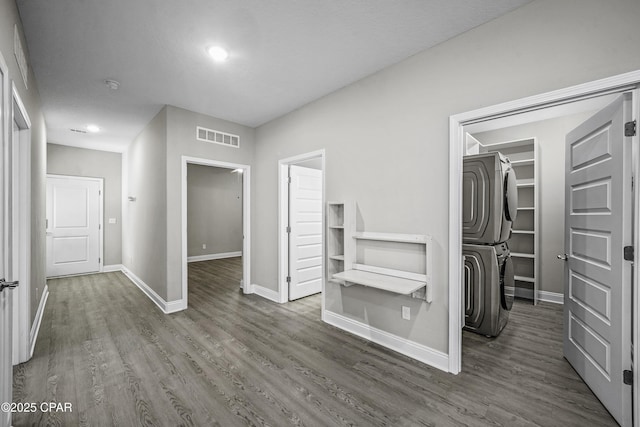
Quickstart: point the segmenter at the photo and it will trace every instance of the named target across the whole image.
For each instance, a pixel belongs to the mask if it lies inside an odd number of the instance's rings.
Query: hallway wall
[[[28,59],[28,48],[23,32],[19,14],[14,0],[0,0],[0,52],[8,66],[9,74],[24,104],[32,124],[31,131],[31,215],[29,219],[31,226],[31,253],[30,286],[31,290],[30,313],[32,322],[35,317],[40,298],[43,289],[46,284],[45,273],[45,224],[46,156],[46,128],[44,118],[41,111],[41,102],[36,80],[31,67],[28,68],[27,88],[25,86],[14,53],[14,27],[17,27],[25,54]]]

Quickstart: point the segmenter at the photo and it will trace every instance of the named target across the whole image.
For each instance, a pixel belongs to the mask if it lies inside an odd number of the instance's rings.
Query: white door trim
[[[77,180],[98,182],[100,191],[99,204],[99,261],[99,272],[104,272],[104,199],[104,178],[93,177],[75,176],[69,175],[47,174],[45,178],[70,179]],[[92,272],[87,274],[93,274]]]
[[[315,151],[294,156],[282,159],[278,161],[278,208],[279,206],[278,221],[278,288],[279,302],[284,303],[288,301],[289,297],[288,283],[286,281],[289,261],[288,250],[288,236],[286,229],[288,222],[288,213],[289,209],[288,194],[288,166],[290,165],[317,158],[321,158],[322,169],[323,173],[322,180],[322,233],[323,237],[322,242],[322,296],[322,310],[324,311],[325,264],[326,260],[325,218],[326,198],[325,149],[321,149]]]
[[[462,327],[464,323],[464,308],[462,302],[463,289],[462,274],[462,180],[462,158],[464,151],[464,126],[475,123],[524,112],[537,110],[552,106],[608,94],[634,89],[640,82],[640,70],[631,72],[509,102],[504,103],[450,116],[449,123],[449,141],[450,151],[449,180],[450,184],[449,205],[449,321],[449,372],[456,374],[461,371],[462,341]],[[638,184],[634,190],[635,197],[634,230],[634,246],[638,247],[639,225],[639,210],[640,206]],[[640,334],[638,330],[640,326],[638,311],[640,307],[640,293],[636,292],[634,298],[634,343],[638,346]],[[638,414],[640,400],[638,383],[640,369],[634,369],[633,401],[634,413]],[[635,95],[633,116],[637,118],[640,111],[640,100]],[[633,175],[638,177],[639,162],[637,156],[633,165]],[[640,360],[639,351],[634,351],[633,365],[637,367]],[[638,274],[634,274],[632,288],[638,289]],[[640,257],[636,249],[634,265],[639,265]],[[637,415],[634,419],[634,425],[639,426],[640,422]],[[637,146],[639,137],[635,135],[633,144]]]
[[[193,164],[231,169],[241,169],[243,174],[243,249],[242,253],[243,269],[243,294],[251,293],[251,243],[250,220],[250,197],[251,167],[248,165],[232,163],[202,158],[186,156],[182,156],[181,191],[181,232],[182,264],[181,268],[182,278],[182,298],[180,301],[180,309],[183,310],[188,307],[188,260],[187,237],[187,168],[188,164]]]
[[[31,256],[31,130],[31,122],[24,104],[15,84],[12,82],[12,93],[10,126],[11,164],[11,204],[14,217],[12,217],[12,232],[14,236],[14,248],[17,247],[18,261],[8,268],[16,270],[20,285],[14,290],[13,309],[13,365],[27,361],[31,357],[30,348],[30,310],[31,282],[30,278]],[[14,140],[13,123],[18,123],[18,141]]]
[[[8,261],[9,243],[4,232],[8,227],[8,202],[9,162],[8,154],[9,150],[9,130],[12,125],[10,115],[10,87],[9,82],[8,67],[1,52],[0,53],[0,133],[0,184],[3,188],[0,188],[0,221],[3,221],[0,225],[1,232],[0,245],[2,245],[2,257],[0,263],[3,267],[0,273],[0,278],[6,278],[5,274]],[[7,304],[0,308],[0,325],[3,329],[0,333],[0,401],[10,400],[12,395],[12,338],[12,331],[9,326],[12,319],[12,308],[9,293],[3,291],[0,295],[0,304]],[[11,411],[5,412],[0,411],[0,427],[7,427],[11,425]]]

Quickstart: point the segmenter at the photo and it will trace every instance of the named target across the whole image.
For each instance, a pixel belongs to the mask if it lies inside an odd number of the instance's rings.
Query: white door
[[[12,306],[11,295],[13,291],[8,288],[3,288],[2,283],[6,276],[5,265],[8,261],[7,256],[10,252],[9,232],[7,233],[9,207],[5,198],[5,183],[9,182],[8,177],[8,169],[5,162],[5,148],[8,143],[7,138],[7,124],[8,111],[6,107],[7,87],[7,68],[3,58],[0,53],[0,163],[1,167],[0,178],[0,280],[0,308],[0,403],[12,402]],[[7,427],[11,425],[11,413],[0,410],[0,427]]]
[[[624,124],[631,119],[631,96],[621,95],[618,99],[568,134],[566,140],[565,203],[565,236],[566,270],[564,300],[564,355],[602,403],[622,426],[631,425],[632,407],[631,395],[632,387],[623,383],[623,370],[631,370],[631,296],[632,264],[623,258],[623,247],[632,245],[632,213],[631,138],[624,136]]]
[[[321,292],[322,288],[322,171],[293,165],[290,166],[289,219],[290,232],[289,237],[289,301]]]
[[[101,219],[101,180],[69,177],[57,177],[47,176],[47,235],[46,239],[47,249],[46,265],[48,277],[87,273],[100,271]]]

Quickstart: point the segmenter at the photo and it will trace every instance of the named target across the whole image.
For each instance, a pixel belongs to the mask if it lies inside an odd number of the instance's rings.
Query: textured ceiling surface
[[[18,0],[29,52],[42,100],[49,142],[100,149],[123,150],[165,103],[245,125],[255,127],[399,61],[526,4],[531,0],[480,1],[476,0],[206,0],[172,1],[145,0]],[[211,45],[223,45],[231,54],[225,63],[215,63],[205,51]],[[69,129],[84,129],[90,122],[102,128],[98,134],[80,134]],[[105,79],[115,79],[121,83],[120,90],[112,91],[104,84]]]

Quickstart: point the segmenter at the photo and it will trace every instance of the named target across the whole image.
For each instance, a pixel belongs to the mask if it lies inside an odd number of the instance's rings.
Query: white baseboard
[[[222,253],[210,254],[195,256],[191,256],[187,258],[187,263],[193,262],[204,261],[227,258],[238,257],[242,256],[242,251],[238,251],[234,252],[228,252]]]
[[[123,267],[124,268],[122,264],[114,264],[112,265],[107,265],[103,266],[102,272],[106,273],[108,272],[112,272],[123,271]]]
[[[277,303],[280,303],[280,297],[279,292],[260,286],[261,285],[252,284],[250,293],[254,293],[262,297]]]
[[[538,300],[541,301],[553,303],[558,304],[563,304],[564,302],[564,294],[562,293],[558,293],[546,291],[538,291]]]
[[[538,301],[560,304],[564,304],[564,295],[565,294],[539,290],[537,292],[537,297]],[[529,289],[517,287],[511,289],[513,289],[515,297],[533,300],[533,289]]]
[[[323,310],[322,320],[327,323],[368,340],[376,343],[417,360],[421,362],[447,372],[449,371],[449,359],[447,354],[423,345],[389,333],[330,311]]]
[[[33,324],[31,328],[29,337],[30,341],[29,354],[29,360],[33,355],[37,338],[43,317],[44,311],[49,294],[48,285],[45,284]]]
[[[143,281],[126,267],[122,266],[122,272],[144,293],[166,314],[177,312],[186,309],[187,305],[184,299],[168,302],[161,297]]]

